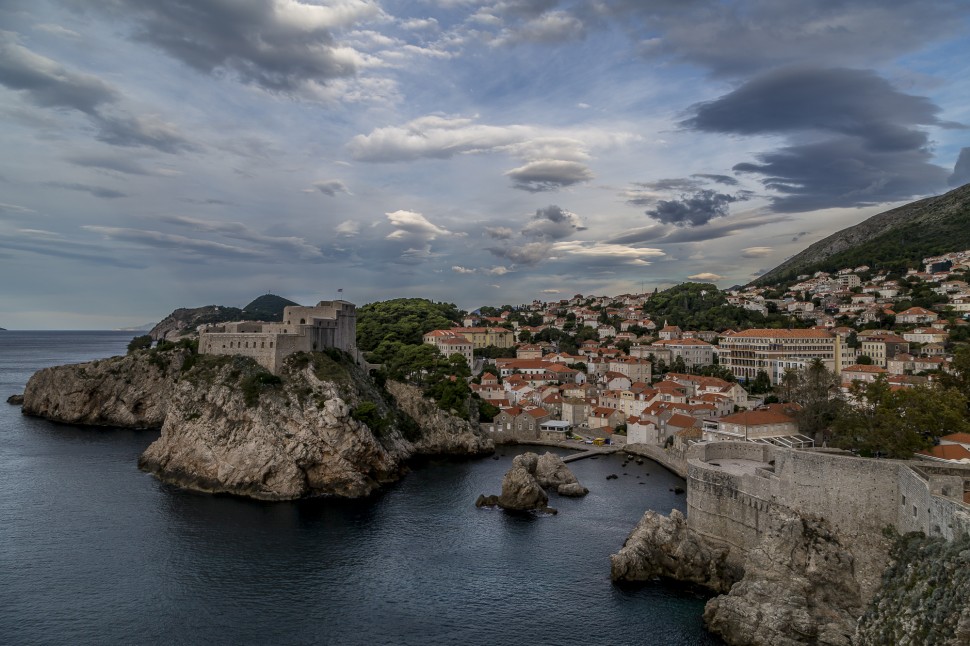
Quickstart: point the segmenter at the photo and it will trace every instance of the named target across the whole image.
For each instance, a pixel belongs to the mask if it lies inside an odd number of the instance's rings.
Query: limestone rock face
[[[550,452],[546,453],[538,457],[535,469],[535,475],[541,486],[546,487],[557,488],[561,485],[578,483],[577,479],[560,457]]]
[[[773,527],[758,546],[750,551],[745,562],[743,579],[731,588],[728,594],[714,598],[706,606],[704,616],[708,629],[722,636],[729,644],[769,644],[783,646],[802,644],[850,645],[863,604],[859,586],[853,576],[854,558],[823,520],[796,515],[785,515],[773,520]]]
[[[35,373],[29,380],[23,395],[23,413],[65,423],[132,428],[158,429],[162,427],[174,389],[176,379],[188,354],[188,350],[175,350],[154,354],[144,350],[124,357],[117,357],[86,363],[45,368]]]
[[[537,456],[533,454],[524,454],[514,458],[512,467],[503,478],[501,495],[499,496],[498,503],[504,509],[516,511],[544,510],[548,505],[548,496],[534,476],[534,467]],[[526,456],[531,456],[532,460],[519,460]]]
[[[386,385],[388,391],[392,394],[399,409],[421,425],[422,435],[412,442],[413,452],[418,455],[435,455],[446,454],[476,456],[487,455],[494,452],[494,442],[481,433],[469,422],[440,409],[434,402],[424,397],[419,388],[412,385],[389,380]]]
[[[141,456],[138,466],[166,482],[204,492],[223,492],[274,501],[326,494],[351,498],[369,495],[382,484],[401,478],[408,460],[419,455],[479,456],[495,450],[491,441],[465,421],[437,409],[433,402],[425,402],[416,388],[396,387],[396,406],[355,364],[306,355],[303,364],[289,366],[278,379],[247,358],[193,356],[188,350],[179,349],[162,352],[151,351],[85,364],[41,370],[32,377],[25,392],[24,412],[61,422],[141,428],[161,428],[161,436]]]
[[[24,398],[22,394],[16,394],[9,396],[6,400],[8,404],[13,405],[23,405],[24,401]]]
[[[514,458],[510,469],[503,478],[501,495],[497,497],[496,503],[504,509],[516,511],[538,510],[553,511],[548,508],[548,495],[544,488],[554,488],[560,495],[576,497],[586,495],[589,491],[581,485],[559,457],[549,452],[541,456],[531,452],[527,452]],[[482,501],[495,498],[479,496],[478,506],[483,506]]]
[[[557,492],[560,496],[573,497],[581,497],[588,494],[589,490],[577,482],[572,483],[562,484],[557,487]]]
[[[141,455],[139,466],[167,482],[202,491],[232,493],[267,500],[283,500],[323,494],[354,498],[370,494],[382,484],[399,478],[403,452],[384,445],[367,426],[350,418],[351,405],[333,382],[314,382],[314,396],[303,401],[280,390],[261,394],[259,404],[250,408],[236,389],[221,385],[200,389],[186,381],[178,384],[160,438]],[[317,381],[310,372],[303,377]]]
[[[645,513],[618,553],[611,556],[611,576],[614,581],[645,581],[661,577],[696,584],[720,593],[727,592],[742,575],[740,570],[728,564],[728,549],[710,544],[701,537],[688,529],[685,517],[677,510],[673,510],[668,517],[649,510]]]

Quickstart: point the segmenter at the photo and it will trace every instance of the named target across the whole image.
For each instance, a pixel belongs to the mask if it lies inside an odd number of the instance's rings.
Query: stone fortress
[[[341,300],[319,302],[316,306],[285,306],[282,322],[274,323],[246,321],[209,325],[199,329],[199,354],[220,355],[241,355],[251,357],[268,370],[276,375],[288,356],[297,352],[319,351],[328,348],[337,348],[356,356],[356,308],[354,304]]]
[[[821,449],[798,450],[741,442],[711,442],[692,445],[687,454],[687,527],[711,542],[729,546],[729,558],[742,560],[773,527],[776,512],[824,517],[856,555],[856,577],[863,589],[870,592],[877,587],[887,554],[878,546],[886,527],[902,533],[921,530],[927,536],[953,540],[962,535],[970,535],[970,466],[946,465],[924,461],[902,461],[862,458]]]

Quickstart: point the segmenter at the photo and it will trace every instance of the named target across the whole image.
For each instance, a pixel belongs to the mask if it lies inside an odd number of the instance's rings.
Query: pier
[[[606,446],[602,447],[589,448],[581,452],[563,457],[562,461],[566,463],[575,461],[594,456],[612,454],[621,450],[621,447],[617,446]]]

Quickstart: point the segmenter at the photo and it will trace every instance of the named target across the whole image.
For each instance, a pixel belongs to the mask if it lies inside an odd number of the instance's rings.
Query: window
[[[918,512],[916,505],[913,505],[913,515],[914,519],[916,516],[917,518]]]

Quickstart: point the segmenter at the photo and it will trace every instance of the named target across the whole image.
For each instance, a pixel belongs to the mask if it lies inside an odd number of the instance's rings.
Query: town
[[[770,326],[715,329],[683,327],[650,314],[657,292],[609,297],[576,295],[571,298],[516,307],[486,308],[464,317],[460,325],[429,331],[422,338],[446,356],[461,355],[475,376],[469,388],[483,403],[482,426],[499,440],[524,442],[537,440],[635,444],[663,448],[668,457],[683,456],[690,445],[702,441],[736,440],[796,448],[826,445],[833,412],[819,422],[818,415],[800,415],[805,405],[792,391],[820,378],[824,400],[840,400],[850,410],[866,405],[866,388],[895,393],[908,390],[933,391],[953,369],[955,351],[970,338],[970,250],[923,259],[922,271],[913,269],[894,274],[865,266],[798,276],[796,283],[783,287],[745,287],[723,291],[726,304],[773,322]],[[970,463],[970,434],[942,429],[914,457],[943,462]],[[905,449],[890,457],[909,457]]]

